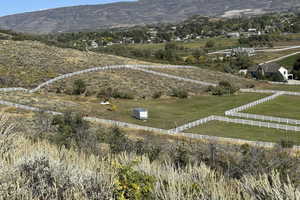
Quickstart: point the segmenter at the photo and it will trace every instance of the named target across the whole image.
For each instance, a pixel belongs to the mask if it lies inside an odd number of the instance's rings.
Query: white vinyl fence
[[[225,112],[225,115],[228,116],[239,117],[249,119],[261,120],[266,121],[276,122],[290,124],[296,125],[300,125],[300,120],[285,118],[270,116],[253,114],[245,113],[240,113],[240,112],[248,109],[255,106],[272,100],[282,95],[287,95],[300,96],[300,93],[298,92],[279,91],[275,91],[277,92],[271,96],[264,98],[248,104],[233,109]],[[250,90],[252,92],[257,90]],[[273,93],[273,91],[270,92]]]
[[[196,67],[188,66],[179,66],[167,65],[163,66],[147,65],[117,65],[113,66],[95,67],[87,69],[71,73],[65,74],[49,80],[39,85],[35,88],[29,91],[30,92],[32,93],[38,91],[38,90],[60,80],[62,80],[75,76],[86,73],[101,71],[110,70],[131,69],[137,70],[148,69],[156,69],[160,68],[165,69],[177,69],[175,68],[191,69]],[[181,77],[174,76],[162,73],[152,71],[148,70],[143,71],[149,73],[150,73],[158,75],[175,79],[185,81],[193,82],[204,85],[211,85],[211,83],[204,82],[192,80],[190,79],[185,79]]]
[[[189,123],[186,124],[179,127],[174,128],[176,129],[172,129],[169,131],[172,131],[176,133],[179,133],[192,128],[209,122],[215,120],[215,116],[208,116],[210,117],[203,118],[193,122]]]
[[[120,127],[133,129],[149,131],[149,132],[153,132],[165,134],[174,134],[174,132],[170,130],[168,130],[156,128],[144,126],[134,124],[123,122],[112,120],[101,119],[92,117],[84,117],[84,119],[91,122],[95,122],[104,124],[108,124],[108,125]]]
[[[283,92],[278,92],[276,93],[271,96],[266,97],[262,99],[255,101],[239,107],[233,109],[225,112],[225,115],[229,115],[230,117],[231,113],[234,113],[246,110],[257,105],[270,101],[284,94]]]
[[[10,102],[6,101],[0,100],[0,104],[3,105],[12,107],[16,108],[30,111],[39,112],[44,111],[42,112],[48,113],[54,115],[61,115],[62,113],[51,111],[45,111],[41,109],[35,107],[23,105]]]
[[[181,81],[189,82],[201,85],[208,86],[216,86],[217,84],[201,81],[185,78],[177,76],[164,73],[148,70],[136,67],[130,67],[131,69],[138,70],[143,72],[152,74],[160,76],[169,78],[174,79]]]
[[[233,113],[235,112],[228,114],[228,116],[239,117],[249,119],[253,119],[257,120],[268,121],[282,123],[297,125],[300,125],[300,120],[285,118],[276,117],[263,115],[259,115],[246,113]]]
[[[300,131],[300,127],[287,125],[280,124],[268,122],[257,121],[241,119],[235,119],[226,117],[218,116],[213,116],[215,115],[205,118],[201,119],[184,125],[170,130],[171,131],[177,133],[179,133],[189,129],[193,128],[211,121],[219,121],[231,123],[241,124],[253,126],[268,128],[281,129],[279,130],[292,131],[298,132]]]
[[[292,131],[298,132],[300,131],[300,127],[287,125],[280,124],[268,122],[257,121],[251,120],[239,119],[235,119],[219,116],[215,116],[215,120],[220,121],[226,122],[239,124],[243,124],[253,126],[268,128],[281,129],[279,130]]]
[[[241,119],[234,119],[218,116],[209,116],[209,117],[198,120],[170,130],[166,130],[162,129],[144,126],[111,120],[101,119],[90,117],[85,117],[84,119],[92,122],[96,122],[121,127],[136,129],[173,135],[174,134],[197,139],[214,140],[220,140],[235,143],[246,143],[258,146],[271,147],[275,145],[274,143],[258,142],[253,142],[244,140],[224,138],[187,133],[181,133],[184,131],[208,122],[214,120],[232,123],[242,124],[261,127],[272,128],[289,131],[300,131],[300,127],[266,122]],[[0,92],[10,92],[14,91],[35,92],[39,90],[43,87],[47,86],[57,81],[72,77],[73,76],[85,73],[107,70],[127,69],[134,70],[138,70],[143,72],[174,79],[181,81],[184,81],[207,86],[216,86],[216,84],[181,77],[155,71],[148,70],[148,69],[163,68],[167,69],[170,68],[195,68],[190,66],[161,66],[139,65],[115,65],[117,66],[96,67],[84,70],[63,75],[49,80],[41,84],[32,90],[28,90],[23,88],[0,88]],[[270,93],[274,94],[273,95],[225,112],[225,115],[267,121],[273,121],[283,123],[299,125],[300,121],[298,120],[251,114],[243,113],[238,113],[240,112],[262,103],[272,100],[281,95],[293,95],[300,96],[300,92],[293,92],[269,90],[240,89],[241,92]],[[42,111],[54,115],[61,115],[62,113],[51,111],[44,111],[38,108],[18,104],[0,100],[0,104],[26,110],[38,112]],[[300,150],[300,146],[295,148]]]
[[[129,128],[153,132],[170,135],[188,137],[193,139],[197,139],[213,141],[220,142],[227,142],[237,144],[248,144],[260,147],[271,148],[278,144],[273,143],[254,141],[250,141],[238,139],[225,138],[221,137],[209,136],[196,134],[188,133],[177,132],[173,130],[167,130],[150,127],[133,124],[112,120],[100,119],[92,117],[84,117],[84,120],[115,126],[126,128]],[[216,116],[210,116],[210,117],[199,120],[195,123],[190,123],[190,127],[192,127],[197,124],[205,123],[212,120],[216,120],[237,123],[241,123],[245,124],[254,125],[253,121],[247,120],[232,119],[224,117]],[[41,109],[29,106],[22,105],[5,101],[0,101],[0,104],[17,108],[36,112],[40,112],[42,111],[54,115],[60,115],[63,113],[58,112],[41,110]],[[259,126],[272,126],[271,123],[265,123],[261,122],[263,124],[257,124]],[[273,125],[279,129],[284,127],[283,125]],[[294,149],[296,150],[300,150],[300,146],[295,146]],[[286,128],[290,126],[285,126]],[[259,123],[259,122],[255,122],[255,123]]]
[[[27,92],[28,90],[24,88],[0,88],[0,92],[13,92],[20,91]]]

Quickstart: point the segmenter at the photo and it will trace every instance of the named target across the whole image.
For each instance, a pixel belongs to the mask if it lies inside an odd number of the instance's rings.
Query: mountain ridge
[[[91,5],[86,5],[57,8],[33,12],[24,13],[0,17],[0,28],[4,29],[8,29],[20,32],[35,33],[41,34],[46,33],[71,32],[90,30],[95,30],[108,28],[127,27],[138,25],[161,23],[172,23],[182,21],[194,15],[215,16],[221,16],[231,11],[247,10],[248,13],[257,10],[261,12],[269,12],[286,11],[296,7],[300,7],[300,3],[295,0],[287,0],[283,2],[279,0],[270,1],[266,0],[185,0],[141,0],[132,2],[120,2],[107,4]]]

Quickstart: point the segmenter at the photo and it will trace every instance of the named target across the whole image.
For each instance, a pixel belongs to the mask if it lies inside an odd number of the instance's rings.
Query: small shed
[[[143,120],[147,120],[148,118],[148,110],[147,110],[143,108],[136,108],[134,109],[133,110],[133,117],[137,118],[135,119]]]

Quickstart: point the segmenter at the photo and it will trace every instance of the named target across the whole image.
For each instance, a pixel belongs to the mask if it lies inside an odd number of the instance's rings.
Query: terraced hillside
[[[100,54],[89,52],[83,52],[72,49],[64,49],[46,45],[39,42],[25,41],[0,40],[0,81],[1,87],[9,87],[13,86],[28,87],[33,87],[44,81],[59,75],[84,69],[94,66],[98,66],[122,64],[141,64],[146,62],[109,55]]]
[[[83,80],[86,84],[89,95],[93,95],[98,93],[106,89],[110,88],[132,94],[136,98],[148,97],[152,97],[154,94],[159,92],[163,95],[171,95],[174,88],[179,89],[187,91],[191,95],[196,95],[202,93],[207,87],[192,83],[179,81],[177,80],[159,76],[139,71],[128,69],[124,70],[104,71],[84,74],[60,81],[51,85],[47,88],[44,89],[50,92],[56,92],[68,94],[72,93],[74,82],[79,79]]]
[[[1,87],[19,87],[32,88],[43,82],[59,75],[68,73],[97,66],[115,65],[124,64],[150,64],[145,62],[137,60],[115,56],[90,52],[84,52],[72,49],[65,49],[46,45],[39,42],[25,41],[0,40],[0,81]],[[129,88],[142,96],[146,94],[150,95],[155,91],[169,92],[172,87],[180,87],[194,93],[199,93],[197,85],[197,92],[192,84],[183,84],[176,81],[139,72],[123,71],[121,72],[102,72],[82,75],[78,78],[85,79],[87,83],[95,89],[94,92],[98,92],[100,87],[104,88],[111,87],[117,87],[120,89]],[[216,83],[222,80],[229,80],[234,82],[240,87],[245,87],[250,84],[254,84],[256,82],[227,74],[203,69],[191,69],[184,72],[188,78]],[[55,86],[50,88],[51,90],[60,88],[66,91],[77,77],[75,77],[64,82],[58,82]],[[176,69],[172,69],[163,72],[165,72],[182,76],[184,70]]]

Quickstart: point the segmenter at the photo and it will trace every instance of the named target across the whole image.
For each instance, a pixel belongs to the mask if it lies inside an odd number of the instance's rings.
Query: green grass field
[[[210,39],[200,39],[195,41],[187,42],[174,42],[179,46],[181,46],[190,49],[197,49],[205,47],[206,42],[210,40],[214,40],[216,44],[214,48],[212,49],[224,49],[232,47],[238,46],[238,41],[237,39],[223,38],[214,38]],[[136,44],[130,45],[128,46],[133,47],[139,49],[143,49],[156,50],[163,49],[165,45],[164,43],[159,43],[157,44]]]
[[[292,56],[291,56],[278,62],[280,64],[290,69],[292,68],[297,59],[300,59],[300,54]]]
[[[273,100],[256,106],[248,110],[244,111],[245,112],[255,114],[260,114],[270,116],[280,117],[284,118],[299,119],[300,121],[300,97],[298,96],[281,96]]]
[[[266,85],[258,86],[257,89],[263,89],[274,90],[285,91],[300,92],[300,85],[281,85],[270,84]]]
[[[225,111],[233,108],[264,97],[267,96],[264,94],[257,94],[243,93],[238,95],[225,97],[207,96],[196,96],[185,99],[170,98],[153,100],[155,99],[143,100],[113,100],[112,102],[117,108],[116,112],[108,111],[108,106],[100,105],[100,100],[93,97],[81,97],[53,94],[53,93],[45,95],[35,94],[29,94],[17,93],[20,95],[9,95],[1,96],[1,99],[10,101],[22,104],[34,106],[49,110],[62,111],[72,110],[77,112],[81,112],[89,116],[105,119],[109,119],[132,123],[166,129],[170,129],[198,119],[212,115],[224,115]],[[149,110],[150,119],[145,122],[134,119],[131,115],[132,109],[138,107],[145,108]]]
[[[215,136],[229,138],[235,138],[253,141],[275,142],[276,143],[282,140],[289,140],[294,142],[299,145],[300,143],[300,132],[289,132],[281,130],[257,127],[253,126],[230,123],[215,121],[210,122],[186,131],[184,132],[195,133],[203,135]]]
[[[294,49],[290,50],[277,52],[268,52],[258,53],[256,56],[252,57],[256,64],[257,63],[263,63],[267,61],[273,60],[274,59],[279,58],[283,56],[288,55],[293,53],[298,52],[300,51],[300,49]],[[289,69],[291,69],[292,66],[288,65],[288,64],[293,61],[290,60],[294,58],[291,58],[290,57],[286,59],[288,60],[282,60],[283,63],[284,61],[285,66]]]

